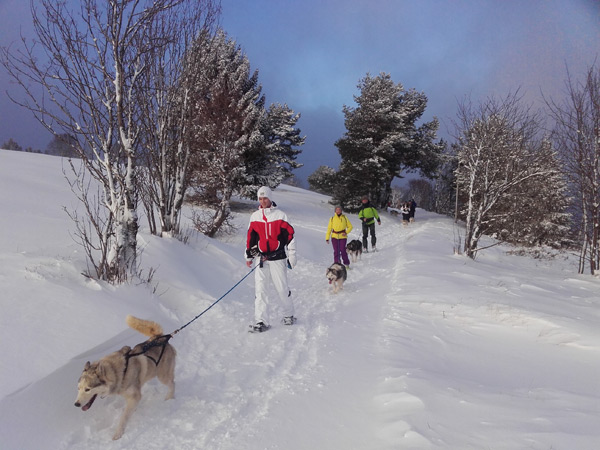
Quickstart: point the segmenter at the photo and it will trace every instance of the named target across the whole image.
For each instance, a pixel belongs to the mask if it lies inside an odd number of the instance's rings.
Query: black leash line
[[[156,337],[144,343],[141,351],[137,353],[131,353],[131,349],[125,356],[125,362],[124,373],[127,371],[129,359],[135,356],[144,355],[153,361],[157,367],[162,357],[168,342],[173,336],[199,318],[214,306],[226,296],[251,274],[260,265],[256,264],[249,272],[218,299],[187,323],[172,333]],[[162,347],[161,352],[157,360],[146,354],[150,349],[158,346]],[[262,258],[261,262],[260,266],[262,266]]]
[[[170,336],[173,336],[186,327],[196,320],[204,314],[214,306],[226,296],[234,289],[252,273],[259,265],[257,264],[241,279],[234,285],[225,293],[221,297],[215,301],[203,311],[200,313],[187,323],[178,329],[173,332]]]

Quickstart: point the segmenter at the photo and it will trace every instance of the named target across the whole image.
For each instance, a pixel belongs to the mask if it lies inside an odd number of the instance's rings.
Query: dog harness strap
[[[172,335],[164,335],[152,341],[147,343],[148,345],[149,343],[148,348],[144,348],[144,352],[145,356],[152,360],[155,364],[157,367],[160,362],[164,353],[167,344]],[[145,353],[146,351],[155,346],[162,346],[161,351],[157,360],[146,354]],[[160,339],[162,342],[158,343],[156,342]]]
[[[143,355],[145,356],[154,362],[157,367],[163,356],[166,346],[168,342],[173,336],[173,334],[166,335],[160,336],[155,339],[151,341],[147,341],[143,344],[142,351],[135,353],[131,353],[131,349],[127,354],[124,355],[125,359],[125,366],[123,372],[124,375],[128,368],[128,364],[131,357]],[[161,346],[162,348],[159,356],[157,360],[150,356],[146,354],[151,348],[157,346]]]

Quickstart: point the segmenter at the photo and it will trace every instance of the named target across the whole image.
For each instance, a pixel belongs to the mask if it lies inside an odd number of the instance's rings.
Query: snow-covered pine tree
[[[332,195],[334,192],[334,188],[336,180],[336,172],[333,168],[326,166],[319,166],[312,174],[307,177],[307,182],[308,180],[310,190],[324,194],[328,195]]]
[[[424,176],[431,176],[436,167],[438,156],[444,145],[433,142],[438,125],[437,119],[417,127],[416,123],[424,113],[427,102],[426,95],[413,90],[405,91],[401,83],[395,84],[389,74],[382,73],[376,77],[368,75],[357,84],[361,94],[354,97],[358,107],[344,106],[345,124],[347,130],[344,136],[335,143],[342,158],[337,178],[334,201],[350,211],[359,209],[361,196],[367,194],[375,206],[382,207],[386,205],[391,191],[391,184],[394,178],[401,176],[402,172],[419,170]]]
[[[206,62],[206,67],[194,88],[191,96],[193,105],[190,144],[196,150],[192,158],[192,177],[193,199],[208,209],[196,216],[195,223],[199,230],[209,236],[214,236],[227,221],[230,215],[230,201],[233,194],[238,191],[246,179],[245,151],[263,139],[259,126],[264,109],[264,100],[258,80],[258,72],[251,73],[249,60],[235,41],[229,38],[224,31],[220,30],[207,43],[210,47],[210,52]]]
[[[245,178],[241,181],[240,194],[253,199],[259,187],[265,185],[276,187],[286,178],[290,177],[293,170],[303,166],[295,160],[302,151],[296,147],[304,145],[305,137],[300,136],[301,130],[295,127],[300,115],[296,113],[286,105],[276,104],[271,104],[268,110],[263,111],[259,125],[261,139],[256,139],[253,145],[244,152],[245,168]]]
[[[51,155],[65,157],[79,157],[79,152],[77,151],[78,143],[77,139],[73,136],[67,133],[56,135],[54,137],[47,146],[45,152],[46,154]]]
[[[7,150],[18,151],[23,151],[23,148],[16,141],[11,138],[9,138],[9,140],[4,142],[0,148]]]

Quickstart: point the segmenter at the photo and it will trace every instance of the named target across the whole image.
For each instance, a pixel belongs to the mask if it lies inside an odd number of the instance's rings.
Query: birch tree
[[[543,177],[535,176],[527,179],[507,191],[502,201],[497,204],[490,212],[487,234],[491,234],[503,241],[523,246],[531,247],[544,245],[559,249],[568,245],[570,237],[571,214],[567,212],[571,199],[568,193],[567,180],[562,170],[557,151],[548,139],[543,139],[535,150],[537,157],[533,159],[526,159],[530,173],[536,170],[547,173]]]
[[[146,55],[154,48],[165,45],[169,36],[153,36],[148,33],[156,19],[180,4],[184,0],[82,0],[79,5],[47,0],[41,0],[31,7],[36,38],[31,44],[24,37],[19,50],[3,49],[2,62],[14,79],[23,89],[25,100],[14,100],[32,111],[39,122],[56,135],[67,133],[77,138],[75,149],[82,158],[84,171],[100,184],[99,198],[87,197],[97,190],[84,190],[80,195],[88,214],[106,214],[99,222],[105,225],[100,228],[93,228],[80,223],[78,227],[79,239],[88,242],[88,258],[94,261],[95,277],[114,282],[126,280],[137,271],[138,194],[136,186],[140,140],[140,97],[144,95],[141,82],[146,66]],[[91,257],[98,248],[104,248],[99,261]],[[102,206],[102,213],[94,206],[94,202]],[[71,186],[86,186],[75,182]]]
[[[190,131],[193,112],[192,92],[210,63],[204,43],[212,38],[220,9],[213,0],[185,1],[167,14],[163,14],[151,23],[150,36],[169,36],[163,45],[154,47],[146,53],[146,69],[143,80],[145,94],[138,100],[144,109],[141,117],[143,129],[143,161],[145,168],[141,185],[142,196],[151,232],[162,235],[178,235],[180,226],[181,212],[190,179],[190,161],[194,148],[191,144]],[[155,211],[161,228],[159,233],[155,222]]]
[[[575,199],[574,206],[574,214],[577,219],[576,228],[579,238],[580,255],[579,272],[584,274],[586,261],[589,265],[590,274],[596,274],[600,267],[600,68],[593,66],[588,69],[583,81],[573,80],[569,73],[566,82],[566,100],[561,102],[546,100],[555,124],[553,140],[559,150],[564,170],[568,177],[570,190]]]
[[[544,143],[541,134],[541,125],[539,117],[528,108],[521,105],[518,93],[514,93],[501,100],[491,98],[474,108],[469,102],[459,105],[458,121],[456,125],[457,149],[457,162],[456,177],[459,195],[462,199],[461,217],[466,221],[464,251],[467,256],[475,258],[481,237],[492,230],[495,222],[495,212],[502,211],[502,206],[508,204],[513,207],[511,193],[528,182],[537,181],[536,188],[542,187],[546,178],[556,174],[557,169],[555,164],[547,164],[547,159],[556,157]],[[514,214],[519,219],[518,210],[509,208],[506,214]]]

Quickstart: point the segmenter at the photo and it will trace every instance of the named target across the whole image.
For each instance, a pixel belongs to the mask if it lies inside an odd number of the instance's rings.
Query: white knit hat
[[[269,198],[271,201],[272,199],[272,190],[267,186],[262,186],[258,191],[257,195],[257,199],[264,198]]]

